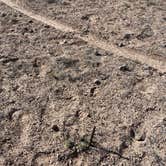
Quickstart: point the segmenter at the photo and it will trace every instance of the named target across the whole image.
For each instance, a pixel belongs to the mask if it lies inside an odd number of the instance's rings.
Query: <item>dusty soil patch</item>
[[[165,16],[166,12],[166,2],[162,0],[141,0],[137,1],[125,0],[91,0],[93,1],[85,0],[51,0],[53,1],[45,0],[13,0],[25,7],[43,15],[48,16],[54,19],[62,21],[70,25],[75,28],[79,29],[82,33],[86,34],[90,33],[95,35],[100,38],[104,39],[121,47],[125,47],[130,48],[144,52],[148,55],[166,56],[165,51],[166,53],[166,20]]]
[[[24,1],[20,1],[14,2],[11,0],[1,0],[2,2],[15,10],[16,10],[29,17],[54,28],[63,32],[73,32],[75,36],[76,37],[88,43],[89,45],[103,49],[110,52],[110,50],[115,54],[119,56],[124,57],[130,59],[134,61],[137,61],[143,64],[145,63],[146,64],[154,68],[163,73],[166,72],[166,61],[165,57],[160,56],[160,57],[155,55],[147,56],[147,54],[144,54],[140,52],[129,49],[123,48],[119,48],[114,44],[102,39],[100,39],[93,34],[89,33],[90,34],[84,34],[83,36],[82,31],[81,31],[72,27],[57,20],[50,19],[48,16],[44,16],[40,14],[35,14],[35,12],[24,5],[22,5]]]
[[[0,165],[48,165],[52,166],[67,165],[120,165],[124,164],[129,165],[163,165],[166,161],[165,141],[166,125],[166,75],[159,73],[155,70],[145,65],[113,55],[109,52],[90,46],[84,41],[75,37],[72,33],[63,33],[29,18],[0,3],[0,113]],[[96,127],[91,146],[87,148],[92,132],[94,126]]]

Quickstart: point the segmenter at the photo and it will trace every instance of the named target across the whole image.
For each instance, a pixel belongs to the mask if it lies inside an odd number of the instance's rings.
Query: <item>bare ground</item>
[[[63,32],[26,16],[0,3],[0,113],[0,165],[4,166],[13,165],[47,165],[51,166],[68,165],[129,165],[133,166],[137,165],[148,166],[165,165],[166,161],[166,147],[165,143],[166,125],[166,75],[147,65],[122,57],[116,52],[95,47],[84,40],[76,36],[74,32]],[[95,126],[95,132],[92,132]]]
[[[63,23],[60,23],[59,21],[48,18],[50,17],[39,15],[41,14],[35,14],[33,10],[26,7],[25,3],[24,2],[19,0],[14,3],[10,0],[0,0],[10,7],[38,21],[55,28],[61,31],[66,32],[73,32],[76,37],[83,40],[89,44],[93,46],[98,47],[107,51],[111,51],[110,50],[114,53],[119,56],[122,56],[129,59],[143,63],[145,63],[150,66],[158,70],[163,73],[166,72],[166,61],[165,57],[153,55],[151,53],[151,56],[147,56],[147,54],[142,54],[144,53],[136,51],[129,49],[131,50],[124,48],[118,48],[116,45],[102,39],[100,39],[95,35],[90,33],[83,35],[81,31],[79,29],[75,29],[72,27]]]
[[[79,29],[84,35],[90,33],[95,35],[100,38],[104,39],[108,42],[109,41],[120,47],[130,48],[141,51],[145,53],[150,56],[155,54],[156,55],[165,57],[166,47],[166,27],[166,17],[165,19],[166,11],[166,2],[162,0],[141,0],[137,1],[127,0],[91,0],[93,1],[85,0],[25,0],[14,0],[19,4],[24,7],[34,11],[35,13],[39,13],[43,15],[47,16],[53,19],[59,20],[70,25],[75,28]]]

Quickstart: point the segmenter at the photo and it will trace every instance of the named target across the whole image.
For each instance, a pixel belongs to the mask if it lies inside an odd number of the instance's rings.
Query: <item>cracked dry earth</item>
[[[11,165],[22,166],[59,166],[63,165],[80,166],[98,166],[96,165],[110,166],[115,165],[120,166],[124,165],[129,166],[164,166],[166,162],[166,74],[159,71],[145,64],[130,60],[115,54],[113,50],[106,51],[93,46],[75,36],[74,32],[62,32],[52,27],[37,21],[28,17],[0,2],[0,166],[7,166]],[[94,125],[96,129],[93,135],[92,146],[86,147],[86,144],[90,139]]]

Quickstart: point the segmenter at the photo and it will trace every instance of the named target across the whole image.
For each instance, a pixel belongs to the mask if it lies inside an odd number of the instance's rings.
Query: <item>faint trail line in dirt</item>
[[[31,17],[31,18],[43,23],[55,28],[64,32],[74,32],[74,31],[71,27],[64,25],[59,22],[52,20],[42,16],[35,14],[32,12],[23,8],[15,3],[14,3],[10,0],[0,0],[2,2],[8,6],[16,10],[29,17]]]
[[[154,56],[152,57],[147,56],[143,54],[137,52],[133,50],[125,48],[119,48],[114,45],[101,40],[99,40],[93,36],[89,35],[88,37],[78,37],[85,41],[89,43],[89,44],[103,49],[103,50],[110,51],[116,55],[130,59],[134,61],[137,61],[143,64],[146,64],[158,70],[163,73],[165,73],[166,71],[166,59],[164,58],[159,58]]]
[[[156,56],[147,56],[141,53],[139,53],[133,50],[125,48],[120,48],[114,45],[107,42],[101,40],[92,35],[82,36],[80,31],[78,30],[77,30],[67,25],[65,25],[55,20],[52,20],[48,18],[34,13],[14,3],[10,0],[0,0],[2,2],[8,6],[18,11],[27,16],[40,22],[48,25],[54,28],[63,32],[71,32],[75,33],[75,37],[76,37],[85,41],[90,45],[100,48],[107,51],[111,51],[114,54],[118,56],[124,57],[130,59],[134,61],[137,61],[143,64],[146,64],[154,68],[163,73],[166,72],[166,59],[161,57],[160,58]]]

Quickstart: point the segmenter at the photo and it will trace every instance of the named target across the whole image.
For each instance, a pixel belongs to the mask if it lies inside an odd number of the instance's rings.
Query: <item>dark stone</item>
[[[84,15],[80,18],[83,20],[88,20],[89,19],[89,15]]]
[[[33,20],[29,20],[28,23],[33,23]]]
[[[52,128],[53,131],[58,132],[60,130],[58,126],[57,125],[53,125]]]
[[[2,62],[5,64],[11,62],[15,62],[19,60],[19,58],[17,57],[11,57],[4,59]]]
[[[117,45],[120,47],[124,47],[126,45],[122,42],[121,42]]]
[[[129,71],[133,70],[132,69],[128,64],[123,64],[125,65],[120,66],[119,70],[124,72]]]
[[[101,50],[96,50],[95,55],[98,56],[105,56],[107,53],[105,51]]]
[[[6,13],[2,13],[1,16],[1,17],[5,17],[7,14]]]
[[[90,90],[90,96],[92,97],[94,94],[96,87],[92,87]]]
[[[131,37],[134,35],[132,34],[125,34],[124,37],[124,39],[128,40],[132,38]]]
[[[136,140],[139,141],[144,141],[146,137],[146,133],[145,132]]]
[[[97,85],[100,85],[101,84],[100,80],[96,79],[98,80],[96,80],[93,82]]]
[[[131,128],[129,132],[131,138],[134,138],[135,137],[135,133],[134,129]]]

